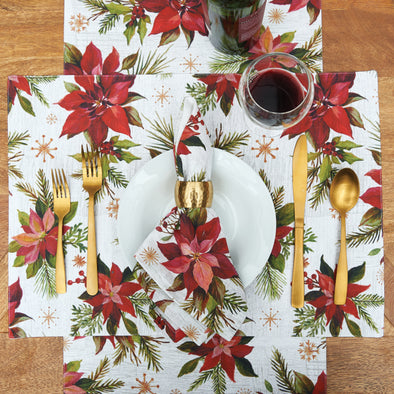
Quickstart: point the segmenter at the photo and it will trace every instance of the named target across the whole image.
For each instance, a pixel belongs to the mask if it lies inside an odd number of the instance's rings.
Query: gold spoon
[[[358,178],[354,171],[348,168],[346,168],[339,171],[335,176],[332,182],[330,190],[330,199],[332,207],[337,210],[341,217],[341,242],[340,251],[337,268],[334,298],[334,303],[337,305],[342,305],[346,304],[348,281],[347,252],[346,251],[346,213],[354,207],[358,201],[360,189]]]

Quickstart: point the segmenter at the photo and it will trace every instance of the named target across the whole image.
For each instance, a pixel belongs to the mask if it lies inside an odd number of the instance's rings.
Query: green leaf
[[[27,213],[18,210],[18,219],[21,225],[25,226],[29,226],[30,220],[29,215]]]
[[[350,164],[351,164],[357,161],[361,161],[364,160],[360,158],[349,152],[343,152],[342,155],[343,155],[343,159],[341,160],[348,162]]]
[[[218,277],[214,276],[212,280],[211,284],[209,288],[209,292],[215,300],[219,306],[223,305],[224,295],[226,291],[226,289],[222,281]]]
[[[136,324],[129,319],[123,316],[123,321],[128,332],[132,335],[138,335],[138,329],[136,325]]]
[[[78,48],[71,44],[67,43],[65,43],[64,48],[64,62],[70,64],[77,65],[78,67],[82,58],[82,54]]]
[[[29,114],[33,116],[35,116],[31,102],[26,98],[19,93],[19,90],[17,93],[19,101],[23,110]]]
[[[48,208],[46,204],[40,199],[38,198],[35,205],[35,209],[37,214],[38,214],[42,219],[44,215]]]
[[[119,140],[115,142],[114,143],[114,147],[124,149],[128,149],[134,147],[139,146],[139,144],[137,144],[130,140]]]
[[[117,330],[117,326],[115,322],[110,318],[107,321],[106,328],[108,332],[109,335],[116,335]]]
[[[97,255],[97,262],[98,272],[103,274],[107,276],[108,277],[110,277],[110,270],[101,259],[100,256],[101,255]]]
[[[127,111],[127,115],[129,123],[136,126],[143,128],[142,122],[139,114],[137,110],[133,107],[125,107],[125,108]]]
[[[68,363],[67,364],[66,371],[73,372],[77,372],[79,370],[80,366],[81,360],[77,361],[72,361]]]
[[[191,31],[183,27],[181,23],[181,27],[184,34],[189,48],[191,44],[193,41],[195,35],[194,31]]]
[[[27,279],[28,279],[35,276],[41,267],[43,263],[42,259],[40,258],[35,262],[27,265],[26,274]]]
[[[17,256],[14,261],[13,266],[14,267],[21,267],[25,265],[25,256]]]
[[[295,36],[295,31],[291,32],[289,32],[285,33],[280,36],[280,42],[283,43],[289,43],[293,41]]]
[[[281,254],[279,254],[276,258],[274,255],[270,255],[269,259],[268,261],[272,268],[273,268],[283,273],[285,268],[285,260],[283,255]]]
[[[373,207],[372,207],[364,214],[361,220],[360,225],[363,226],[368,226],[372,227],[379,226],[381,225],[382,217],[382,212],[379,208]]]
[[[314,389],[314,385],[312,381],[305,375],[301,373],[294,371],[295,382],[295,388],[297,393],[304,394],[310,394],[312,393]]]
[[[316,291],[311,291],[305,294],[305,301],[313,301],[320,297],[324,295],[324,293],[320,291],[318,291],[314,290]]]
[[[179,38],[180,34],[180,29],[178,28],[162,33],[159,46],[167,45],[168,44],[175,41]]]
[[[135,101],[142,99],[146,99],[145,97],[137,93],[133,92],[129,92],[127,100],[124,103],[124,104],[128,104]]]
[[[106,4],[106,7],[111,14],[119,15],[123,15],[131,12],[131,9],[128,7],[121,4],[112,2],[113,3]]]
[[[277,227],[280,227],[289,225],[294,222],[294,203],[289,203],[284,205],[284,206],[277,210],[276,215],[277,223]]]
[[[344,141],[340,141],[340,139],[335,145],[335,147],[341,149],[350,150],[356,148],[361,147],[363,146],[355,143],[355,142],[348,140]]]
[[[121,151],[120,154],[120,160],[122,160],[128,163],[132,162],[134,160],[140,160],[140,158],[136,156],[129,152],[125,151]]]
[[[81,378],[74,384],[77,386],[81,388],[81,389],[86,391],[89,390],[92,385],[97,383],[93,380],[88,378]]]
[[[177,349],[184,352],[189,353],[193,352],[198,349],[198,347],[194,342],[190,341],[180,344],[177,348]]]
[[[307,7],[307,11],[309,15],[310,19],[310,20],[309,24],[312,25],[316,20],[319,14],[320,10],[320,9],[316,7],[310,2],[308,2]]]
[[[347,101],[342,105],[345,106],[346,106],[350,104],[358,101],[361,100],[365,99],[364,97],[356,93],[349,93],[349,95]]]
[[[17,312],[15,314],[14,320],[10,323],[13,323],[10,325],[16,325],[24,321],[32,319],[32,318],[23,313]]]
[[[124,70],[128,70],[133,67],[136,63],[137,59],[138,59],[139,51],[138,51],[135,53],[130,55],[123,59],[122,63],[122,67],[121,71]]]
[[[56,265],[56,257],[52,255],[47,251],[46,252],[46,259],[48,263],[49,266],[55,269]]]
[[[70,93],[74,91],[76,91],[80,90],[80,87],[77,85],[73,83],[67,82],[65,80],[64,85],[66,90]]]
[[[17,252],[22,246],[16,241],[14,240],[10,242],[8,247],[8,251],[9,253],[13,253]]]
[[[346,314],[345,315],[345,319],[349,330],[353,336],[358,337],[362,337],[361,330],[357,323],[356,323],[348,318]]]
[[[311,161],[315,160],[317,158],[323,154],[320,152],[308,152],[307,156],[307,160],[308,162]]]
[[[135,279],[135,275],[128,266],[124,271],[122,277],[122,282],[129,282]]]
[[[378,254],[379,253],[381,249],[380,248],[376,248],[372,250],[371,250],[368,255],[370,256],[374,256]]]
[[[222,95],[220,102],[220,107],[225,115],[227,116],[229,113],[231,109],[232,105],[230,98],[225,94]]]
[[[258,377],[258,376],[254,371],[252,365],[249,360],[245,359],[247,358],[242,358],[234,357],[235,364],[240,374],[244,376],[253,377]]]
[[[241,336],[241,338],[239,342],[239,345],[244,345],[249,343],[250,341],[254,339],[254,337],[252,336]],[[245,320],[244,323],[242,324],[245,324]],[[249,320],[252,321],[254,320]]]
[[[196,358],[194,359],[189,361],[183,365],[179,373],[178,372],[178,377],[180,377],[186,374],[192,373],[196,368],[200,359],[201,358]]]
[[[300,59],[302,59],[308,52],[308,50],[304,48],[296,48],[291,51],[291,53],[292,55]]]
[[[330,332],[333,337],[338,337],[338,336],[340,332],[340,328],[335,319],[333,319],[330,321],[329,330]]]
[[[68,214],[64,217],[64,224],[66,224],[68,223],[74,218],[77,211],[78,206],[78,202],[76,201],[72,202],[71,202],[70,206],[70,210]]]
[[[207,149],[201,140],[198,136],[192,136],[187,139],[182,141],[185,145],[190,146],[200,147],[204,148],[205,151]]]
[[[365,273],[366,262],[365,262],[359,266],[355,267],[350,269],[348,273],[348,283],[355,283],[362,279],[364,277]]]
[[[345,109],[349,117],[350,123],[353,125],[364,129],[364,124],[360,114],[358,110],[353,107],[347,107]]]
[[[273,392],[273,388],[271,384],[271,383],[266,380],[264,381],[265,387],[266,388],[268,392],[272,393]]]
[[[329,178],[331,173],[332,168],[331,163],[329,156],[324,156],[322,163],[320,167],[319,174],[319,178],[321,182],[323,182]]]
[[[147,32],[147,28],[145,20],[141,19],[140,19],[138,23],[138,27],[137,31],[139,35],[141,44],[142,44]]]
[[[133,24],[129,25],[127,25],[127,27],[123,33],[127,40],[127,44],[129,45],[130,41],[133,37],[135,35],[136,27],[136,23],[134,22]]]
[[[320,261],[320,270],[324,275],[328,276],[333,279],[334,279],[334,273],[330,266],[325,262],[323,255],[322,254]]]

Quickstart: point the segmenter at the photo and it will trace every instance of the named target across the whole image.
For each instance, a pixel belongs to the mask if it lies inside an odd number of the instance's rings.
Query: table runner
[[[84,53],[90,44],[94,45],[105,59],[114,49],[120,54],[121,72],[126,73],[232,73],[241,71],[246,57],[224,54],[215,50],[206,34],[206,28],[195,26],[195,30],[187,30],[180,19],[180,26],[168,32],[168,24],[163,21],[163,15],[167,15],[171,8],[168,1],[159,1],[153,9],[150,1],[140,1],[138,5],[132,3],[107,0],[102,1],[88,0],[65,0],[64,22],[65,62],[70,62],[77,52]],[[322,35],[321,4],[320,0],[313,1],[272,0],[267,2],[263,22],[265,31],[259,43],[250,50],[250,57],[269,52],[290,52],[303,60],[313,70],[317,72],[322,70]],[[188,1],[184,18],[188,15],[202,15],[200,1]],[[65,74],[73,74],[76,70],[71,68],[65,64]],[[174,10],[178,4],[178,9],[183,10],[180,5],[182,1],[174,0]]]
[[[309,115],[314,126],[307,133],[309,140],[309,182],[305,220],[305,242],[306,302],[304,308],[294,309],[290,306],[290,286],[293,256],[293,214],[291,176],[291,159],[296,139],[286,136],[272,139],[256,127],[247,130],[236,97],[228,114],[214,102],[202,114],[215,146],[237,155],[258,172],[270,191],[276,210],[277,224],[275,244],[268,262],[260,262],[263,271],[246,290],[250,316],[254,321],[250,329],[253,336],[260,332],[267,336],[381,336],[383,332],[384,303],[380,141],[377,84],[375,71],[343,74],[321,74],[316,88],[321,90],[319,101],[320,109],[342,116],[340,124],[333,122],[332,116],[314,118],[314,108]],[[137,331],[142,335],[156,335],[157,325],[149,314],[148,301],[141,290],[129,295],[135,307],[134,316],[123,311],[108,325],[102,325],[111,316],[103,311],[91,319],[94,301],[83,298],[86,259],[87,201],[81,183],[80,144],[87,142],[82,132],[68,138],[73,132],[71,123],[66,127],[66,119],[76,111],[71,105],[65,109],[63,100],[78,89],[82,90],[87,77],[58,76],[54,77],[11,77],[9,81],[9,245],[9,303],[11,336],[128,335]],[[99,269],[114,286],[134,280],[139,273],[130,269],[117,241],[117,210],[128,180],[152,157],[172,147],[172,130],[178,123],[179,109],[188,87],[198,82],[198,78],[187,74],[164,79],[160,76],[136,76],[129,90],[133,100],[129,106],[131,137],[109,130],[100,145],[106,168],[104,184],[96,206],[96,219]],[[328,184],[335,171],[346,166],[353,168],[360,178],[361,197],[357,205],[348,215],[349,302],[344,307],[335,307],[332,302],[334,268],[338,257],[340,224],[337,215],[328,202]],[[70,185],[72,209],[66,223],[64,236],[68,285],[66,295],[56,295],[54,289],[54,232],[57,224],[51,209],[52,197],[49,176],[50,168],[64,167]],[[156,86],[163,86],[172,93],[169,101],[156,102]],[[121,280],[115,278],[111,277],[110,270],[122,273]],[[33,231],[41,233],[40,243],[34,242]]]

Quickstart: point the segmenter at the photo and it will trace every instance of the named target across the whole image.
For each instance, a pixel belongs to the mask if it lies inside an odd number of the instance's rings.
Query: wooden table
[[[386,283],[385,336],[379,339],[367,338],[331,338],[327,340],[328,393],[388,393],[394,391],[394,297],[392,292],[394,277],[394,206],[392,202],[391,189],[394,184],[394,145],[392,141],[394,133],[394,70],[392,57],[394,53],[394,0],[323,0],[323,27],[324,71],[358,71],[374,69],[378,71],[382,141],[385,262],[385,277]],[[0,393],[51,393],[62,393],[62,338],[32,338],[21,340],[9,340],[7,336],[8,325],[7,302],[8,188],[7,181],[7,76],[12,74],[31,75],[63,74],[63,0],[0,0],[0,131],[0,167],[2,171],[0,182],[0,354]]]

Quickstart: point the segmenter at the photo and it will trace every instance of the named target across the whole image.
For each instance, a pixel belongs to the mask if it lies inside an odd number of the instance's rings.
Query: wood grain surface
[[[385,336],[381,338],[331,338],[327,339],[328,393],[392,393],[394,389],[394,297],[393,292],[394,270],[394,206],[391,193],[394,182],[394,145],[392,141],[394,133],[394,69],[393,65],[394,43],[394,0],[323,0],[323,49],[325,71],[350,71],[377,70],[379,79],[379,92],[382,140],[384,228],[386,296],[385,317]],[[7,268],[8,212],[7,145],[7,76],[12,74],[33,75],[54,75],[63,73],[62,51],[63,47],[63,0],[0,0],[0,166],[1,170],[0,183],[0,393],[56,394],[62,392],[62,338],[31,338],[20,340],[10,340],[7,336]]]

